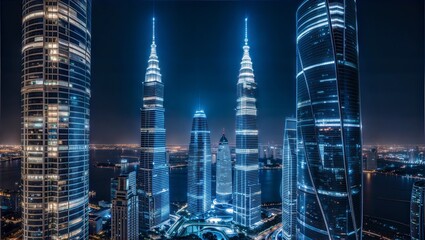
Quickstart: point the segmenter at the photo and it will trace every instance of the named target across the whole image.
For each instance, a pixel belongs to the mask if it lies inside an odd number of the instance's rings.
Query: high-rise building
[[[282,222],[283,226],[282,231],[282,235],[283,239],[287,240],[291,240],[296,239],[296,234],[297,210],[296,206],[297,200],[297,155],[296,151],[297,141],[296,143],[297,135],[296,128],[297,124],[296,119],[292,118],[286,118],[285,125],[283,142],[283,146],[282,189]]]
[[[420,150],[419,152],[419,147],[417,146],[409,150],[409,161],[413,163],[414,163],[418,162],[419,156]]]
[[[375,147],[369,150],[366,155],[367,159],[366,160],[366,170],[375,170],[377,169],[378,153],[377,148]]]
[[[411,196],[410,215],[410,222],[411,240],[420,240],[425,239],[425,181],[418,181],[414,183]]]
[[[140,204],[139,208],[140,214],[139,218],[140,222],[140,230],[143,231],[150,229],[163,223],[169,219],[170,206],[169,201],[169,170],[166,159],[166,131],[164,127],[164,109],[163,105],[164,97],[164,84],[162,83],[155,41],[155,19],[153,19],[153,36],[146,74],[143,84],[143,105],[141,111],[141,147],[140,166],[138,175],[139,189],[138,187]]]
[[[23,239],[88,239],[89,231],[89,210],[88,206],[89,196],[89,111],[91,68],[91,0],[22,0],[22,80],[21,84],[22,122],[21,128],[22,160],[22,188],[23,196],[22,207]]]
[[[113,177],[115,178],[111,178],[110,187],[110,196],[111,202],[112,204],[112,199],[115,197],[118,185],[118,182],[119,178],[117,177]],[[135,171],[135,168],[131,167],[128,167],[127,164],[123,166],[121,166],[120,171],[120,175],[127,175],[130,173]],[[129,178],[130,182],[130,185],[133,186],[133,185],[137,186],[137,178],[135,177],[131,177]],[[137,192],[136,188],[131,188],[134,190],[132,191],[136,191],[134,194],[138,193]]]
[[[206,212],[210,209],[212,201],[211,196],[211,153],[210,132],[208,127],[206,115],[203,110],[199,110],[194,114],[192,126],[189,149],[188,172],[188,188],[187,192],[188,210],[193,217],[198,217]]]
[[[234,205],[234,215],[233,219],[236,224],[246,227],[252,228],[261,221],[261,190],[259,181],[258,150],[257,108],[256,105],[256,93],[257,85],[254,78],[252,63],[249,52],[247,29],[247,19],[245,19],[245,43],[243,47],[243,54],[237,87],[236,129],[236,161],[234,174],[235,174],[233,201]]]
[[[139,224],[138,197],[136,187],[137,187],[136,180],[136,171],[129,172],[131,173],[120,175],[117,179],[117,186],[113,200],[112,198],[111,217],[111,238],[114,240],[135,240],[139,239]]]
[[[296,57],[297,107],[297,159],[298,164],[297,239],[361,239],[362,231],[362,154],[358,57],[356,6],[356,0],[304,0],[298,7],[296,15]]]
[[[115,197],[118,184],[118,177],[113,177],[115,178],[111,178],[110,185],[110,198],[111,204],[114,197]]]
[[[221,203],[228,204],[232,199],[232,165],[229,144],[227,139],[224,134],[223,134],[220,140],[217,152],[216,175],[216,199],[217,203]]]

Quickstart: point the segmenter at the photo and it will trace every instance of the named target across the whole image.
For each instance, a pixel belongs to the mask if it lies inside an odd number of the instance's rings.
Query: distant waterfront
[[[409,218],[410,194],[412,185],[415,180],[411,178],[392,175],[387,175],[379,173],[370,173],[365,174],[364,185],[364,214],[389,221],[407,225],[409,224]],[[90,175],[90,191],[97,191],[96,199],[91,200],[95,202],[102,200],[110,201],[110,191],[109,186],[111,178],[120,174],[120,169],[116,168],[97,168],[94,166],[96,162],[103,162],[118,163],[121,158],[126,158],[130,162],[137,161],[137,151],[131,150],[91,150]],[[264,203],[269,202],[280,202],[281,174],[282,170],[260,170],[260,181],[262,185],[262,200]],[[20,161],[12,161],[0,162],[0,189],[18,189],[18,184],[20,180]],[[175,168],[170,171],[170,180],[171,201],[177,201],[181,202],[186,200],[186,176],[187,172],[186,168]]]

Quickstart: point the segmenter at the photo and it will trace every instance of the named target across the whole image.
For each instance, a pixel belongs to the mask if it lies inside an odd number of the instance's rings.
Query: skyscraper
[[[296,16],[297,94],[297,108],[298,188],[297,210],[298,214],[297,239],[361,239],[362,229],[362,155],[358,58],[356,7],[356,0],[305,0],[299,6]]]
[[[164,222],[169,219],[170,206],[169,201],[169,171],[166,159],[166,131],[164,127],[164,110],[163,106],[164,96],[164,86],[161,79],[158,57],[156,52],[155,35],[155,19],[153,19],[153,35],[149,60],[144,82],[143,83],[143,105],[141,111],[141,147],[140,166],[138,176],[140,198],[139,196],[140,205],[139,208],[140,214],[139,218],[141,231],[147,230]]]
[[[23,196],[22,207],[23,239],[88,239],[89,231],[88,223],[89,161],[89,113],[91,61],[91,0],[71,0],[67,1],[55,0],[22,0],[22,77],[21,87],[22,119],[21,133],[22,153],[22,184]]]
[[[249,53],[247,30],[247,19],[245,19],[245,43],[243,47],[243,54],[237,87],[236,129],[236,155],[234,191],[233,197],[234,209],[234,222],[239,225],[251,228],[257,223],[261,221],[261,190],[259,181],[258,152],[258,137],[257,120],[256,93],[257,85],[255,81],[254,76],[251,59]]]
[[[425,181],[416,181],[413,186],[411,198],[410,213],[410,222],[411,240],[418,240],[425,239]]]
[[[366,155],[367,159],[366,160],[366,170],[375,170],[377,169],[378,153],[377,148],[375,147],[369,150]]]
[[[228,204],[232,199],[232,165],[229,145],[228,141],[224,134],[223,134],[219,142],[217,153],[217,161],[216,180],[217,184],[216,185],[216,199],[217,203],[221,203]]]
[[[135,240],[139,239],[138,235],[139,231],[139,221],[138,217],[139,213],[138,208],[138,199],[136,187],[136,172],[132,171],[131,173],[125,174],[120,175],[117,179],[117,186],[113,200],[112,198],[111,217],[111,236],[113,240]]]
[[[296,127],[297,123],[295,118],[286,118],[285,123],[283,146],[282,190],[282,218],[283,228],[282,235],[283,239],[287,240],[291,240],[296,239],[296,226],[297,210],[296,208],[297,196],[296,192],[297,188],[297,160],[296,137],[297,139]]]
[[[198,110],[194,115],[192,124],[192,128],[189,149],[188,172],[188,191],[187,193],[188,209],[193,218],[203,214],[209,210],[211,206],[211,155],[210,132],[208,128],[207,119],[204,111]]]
[[[110,185],[110,196],[111,202],[112,204],[112,199],[114,199],[116,192],[118,188],[118,181],[119,181],[118,177],[113,177],[115,178],[111,178]],[[135,172],[135,168],[131,167],[130,169],[127,165],[121,165],[120,171],[120,175],[127,175],[132,172]],[[132,184],[134,184],[134,186],[137,186],[137,181],[136,174],[133,175],[135,175],[133,179],[133,177],[129,177],[130,181],[130,185],[133,186]],[[137,188],[133,188],[134,191],[136,191],[135,194],[137,193]],[[122,159],[121,161],[123,161]]]
[[[418,161],[419,157],[419,148],[417,145],[415,148],[411,148],[409,151],[409,161],[413,163],[416,163]]]

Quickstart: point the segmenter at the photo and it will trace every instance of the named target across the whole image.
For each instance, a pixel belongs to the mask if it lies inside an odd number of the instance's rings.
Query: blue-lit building
[[[410,222],[411,240],[420,240],[425,239],[425,181],[419,181],[414,183],[411,196],[410,215]]]
[[[140,165],[138,174],[139,210],[140,211],[139,222],[140,232],[145,231],[166,222],[169,218],[170,207],[169,198],[169,170],[166,159],[166,131],[164,127],[164,109],[163,105],[164,99],[164,85],[162,81],[156,49],[155,36],[155,19],[153,19],[153,35],[150,54],[144,82],[143,83],[143,95],[141,113],[141,146]]]
[[[254,228],[256,224],[261,221],[261,189],[259,181],[258,150],[257,106],[256,105],[257,85],[255,81],[251,58],[249,52],[247,29],[247,19],[245,19],[245,43],[243,47],[243,55],[237,85],[236,129],[236,160],[234,174],[234,191],[233,195],[234,211],[234,215],[233,219],[236,224],[250,228]]]
[[[192,126],[189,149],[188,170],[188,188],[187,192],[188,210],[192,217],[198,217],[210,210],[212,201],[211,196],[211,177],[212,172],[211,165],[211,152],[210,133],[206,116],[203,110],[199,110],[194,114]]]
[[[91,69],[91,0],[22,0],[22,49],[21,108],[22,180],[22,239],[89,239],[89,131]]]
[[[282,225],[283,223],[282,232],[282,238],[286,240],[291,240],[296,239],[297,206],[296,204],[297,200],[297,148],[297,134],[296,130],[297,123],[295,118],[286,118],[285,123],[284,135],[283,142],[283,152],[282,183]]]
[[[115,178],[111,178],[110,187],[110,196],[111,202],[112,204],[112,199],[114,199],[118,185],[118,177],[113,177]],[[120,175],[129,175],[131,173],[132,175],[134,171],[135,172],[135,167],[128,167],[128,164],[121,164],[120,173]],[[134,178],[133,176],[129,177],[131,187],[132,185],[137,186],[137,181],[136,174],[134,174]],[[122,162],[125,160],[126,163],[128,161],[125,159],[121,159],[121,163]],[[136,191],[137,188],[131,188],[135,191]]]
[[[358,57],[356,6],[356,0],[304,0],[298,7],[296,15],[296,40],[297,136],[298,160],[297,239],[361,239],[362,229],[362,152]]]
[[[220,140],[217,152],[216,175],[216,202],[220,204],[227,204],[231,202],[233,193],[232,188],[232,166],[230,150],[228,141],[224,134],[223,134]]]
[[[371,148],[368,152],[367,150],[366,157],[366,163],[364,167],[367,170],[376,170],[378,166],[378,152],[376,147],[373,148]]]
[[[134,240],[139,239],[139,213],[138,209],[139,205],[137,192],[136,187],[136,172],[132,171],[127,174],[121,174],[117,179],[117,185],[115,191],[115,195],[112,200],[111,215],[111,238],[114,240]]]

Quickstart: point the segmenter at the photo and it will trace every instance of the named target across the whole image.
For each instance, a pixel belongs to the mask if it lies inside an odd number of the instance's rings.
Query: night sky
[[[152,16],[156,17],[156,41],[165,90],[167,144],[189,144],[192,116],[199,106],[206,111],[213,143],[218,142],[223,128],[227,131],[230,142],[234,142],[234,129],[237,79],[242,53],[245,16],[249,19],[249,45],[259,91],[258,98],[260,142],[282,144],[284,117],[295,116],[295,14],[298,3],[294,0],[278,1],[249,1],[157,2],[133,0],[93,0],[92,23],[92,87],[91,110],[91,143],[139,143],[141,89],[150,49]],[[411,144],[424,143],[424,0],[358,0],[358,15],[360,58],[360,77],[364,144]],[[21,11],[20,0],[1,0],[1,95],[0,144],[19,144],[20,130],[20,65]]]

